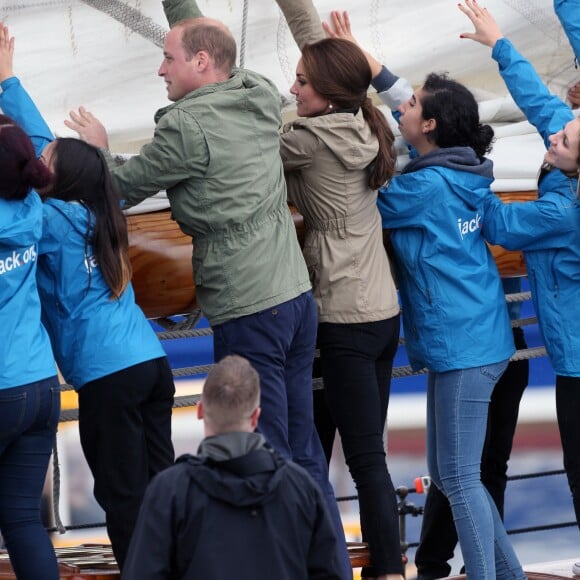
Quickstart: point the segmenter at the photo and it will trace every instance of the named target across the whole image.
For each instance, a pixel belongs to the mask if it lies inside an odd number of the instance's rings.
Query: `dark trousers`
[[[529,379],[529,364],[528,360],[510,362],[506,370],[497,383],[492,394],[489,410],[486,436],[481,465],[481,479],[494,501],[502,518],[504,510],[504,498],[507,481],[507,469],[517,422],[520,402]],[[432,485],[429,489],[425,504],[420,537],[420,543],[415,556],[415,562],[420,580],[431,580],[448,576],[451,571],[448,561],[453,557],[458,538],[448,500],[436,486]],[[527,348],[522,328],[513,328],[515,346],[518,350]]]
[[[227,355],[236,354],[249,360],[260,376],[261,390],[261,412],[258,429],[275,449],[304,468],[316,482],[326,497],[331,517],[338,537],[339,556],[345,578],[352,575],[341,519],[333,489],[329,481],[328,470],[321,444],[314,425],[312,391],[312,370],[316,338],[316,305],[310,291],[289,301],[251,315],[245,316],[214,326],[214,357],[217,362]]]
[[[578,420],[580,409],[580,377],[570,377],[557,375],[556,380],[556,403],[557,417],[563,451],[564,466],[572,496],[576,519],[580,527],[580,424]]]
[[[357,489],[363,538],[369,545],[372,566],[362,570],[363,577],[403,573],[395,490],[387,467],[383,436],[389,400],[393,361],[398,345],[400,320],[396,317],[376,322],[352,324],[321,323],[318,328],[318,343],[320,350],[320,368],[324,383],[324,391],[315,391],[316,403],[316,424],[329,462],[336,428],[340,435],[346,462]]]
[[[135,365],[88,383],[79,389],[79,428],[81,445],[94,479],[94,497],[105,512],[108,533],[117,562],[122,569],[145,490],[151,477],[174,463],[174,451],[171,439],[171,418],[175,389],[171,369],[165,356]]]

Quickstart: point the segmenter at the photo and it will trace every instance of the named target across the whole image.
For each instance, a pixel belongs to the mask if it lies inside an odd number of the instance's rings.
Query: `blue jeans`
[[[333,489],[329,481],[327,462],[314,423],[313,413],[312,374],[317,328],[316,306],[311,292],[306,292],[294,299],[257,313],[228,321],[213,328],[214,338],[214,357],[217,362],[227,355],[236,354],[249,360],[260,376],[261,390],[261,412],[258,428],[272,446],[284,456],[301,465],[317,483],[326,497],[331,517],[337,534],[344,574],[353,577],[346,548],[342,524]]]
[[[510,361],[506,370],[494,387],[489,408],[485,443],[481,463],[481,479],[494,501],[502,520],[504,511],[504,498],[507,481],[508,463],[511,453],[518,417],[520,402],[529,379],[529,360]],[[420,543],[415,555],[415,562],[420,580],[430,580],[449,576],[451,568],[448,562],[453,556],[457,541],[457,535],[450,506],[446,498],[436,486],[431,486],[425,502],[421,531]],[[515,348],[520,349],[527,348],[523,330],[517,327],[513,329]]]
[[[450,503],[468,577],[483,580],[525,579],[524,573],[510,542],[494,502],[490,495],[481,482],[480,467],[486,429],[489,404],[494,387],[507,366],[508,360],[490,365],[441,373],[429,373],[427,392],[427,462],[432,481],[446,496]]]
[[[42,524],[40,510],[42,491],[53,446],[60,412],[60,392],[58,378],[54,377],[17,387],[0,390],[0,526],[15,574],[19,580],[58,580],[59,576],[56,558],[50,539]]]

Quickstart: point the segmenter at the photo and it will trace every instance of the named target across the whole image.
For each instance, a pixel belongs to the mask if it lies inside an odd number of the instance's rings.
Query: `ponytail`
[[[372,132],[377,137],[379,144],[379,152],[370,169],[369,186],[373,189],[378,189],[393,175],[396,161],[396,153],[394,147],[394,136],[384,116],[368,97],[367,92],[372,79],[371,69],[365,56],[360,48],[348,40],[336,38],[328,38],[302,47],[302,61],[310,82],[315,91],[339,109],[356,111],[360,106],[364,117]]]
[[[363,115],[373,134],[377,137],[379,144],[379,150],[372,167],[371,174],[369,180],[369,186],[373,189],[377,189],[383,185],[392,177],[395,171],[396,161],[396,151],[394,145],[394,135],[384,116],[378,108],[374,106],[370,98],[366,97],[361,106]]]

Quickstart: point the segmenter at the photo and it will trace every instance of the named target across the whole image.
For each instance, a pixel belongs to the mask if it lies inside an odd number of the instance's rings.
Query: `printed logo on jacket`
[[[467,219],[458,218],[457,221],[458,228],[462,239],[467,235],[476,231],[481,228],[480,222],[481,216],[477,212],[475,216],[471,219],[467,218]]]
[[[95,256],[91,255],[86,255],[85,253],[85,257],[84,262],[87,273],[92,273],[93,269],[98,268],[99,266]]]
[[[35,262],[37,257],[36,247],[33,245],[23,251],[14,250],[11,255],[4,258],[0,258],[0,275],[2,275],[12,271],[31,262]]]

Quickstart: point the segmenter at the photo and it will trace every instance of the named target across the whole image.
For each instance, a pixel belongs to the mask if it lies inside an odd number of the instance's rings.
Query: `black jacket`
[[[341,579],[336,539],[324,499],[316,484],[302,468],[286,460],[271,448],[262,447],[239,457],[222,461],[188,455],[180,456],[175,465],[158,474],[151,482],[146,493],[123,573],[123,580],[193,579],[216,580],[235,578],[239,580],[260,580]]]

